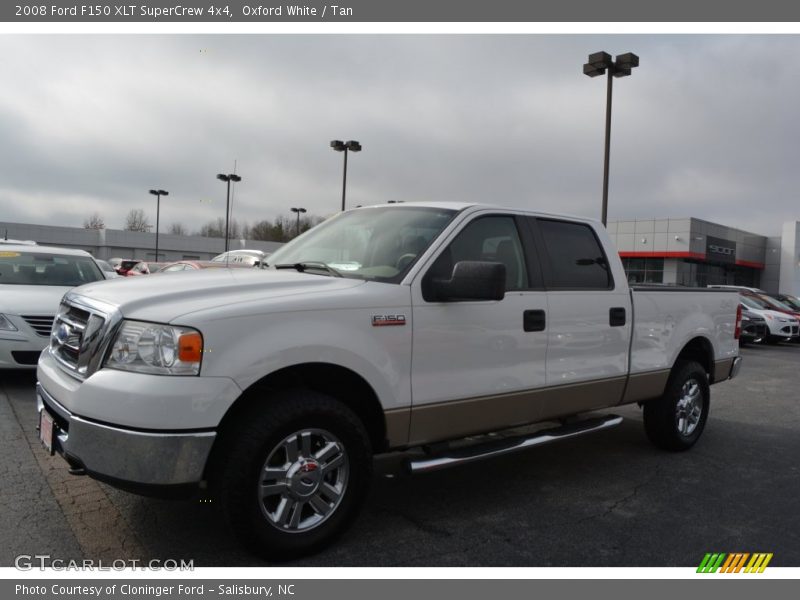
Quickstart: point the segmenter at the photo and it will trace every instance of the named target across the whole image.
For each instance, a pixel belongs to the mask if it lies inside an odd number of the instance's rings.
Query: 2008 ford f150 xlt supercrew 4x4
[[[374,454],[413,449],[407,464],[412,471],[426,471],[615,425],[620,417],[582,414],[627,403],[642,404],[646,435],[659,447],[675,451],[690,448],[702,434],[709,412],[709,385],[734,377],[738,370],[738,292],[659,287],[629,289],[622,265],[603,226],[595,221],[486,206],[448,203],[409,203],[354,209],[330,219],[273,253],[265,270],[214,270],[87,284],[66,294],[38,366],[40,437],[48,450],[60,453],[77,472],[141,494],[189,488],[213,495],[246,545],[269,558],[286,559],[317,550],[341,533],[356,515],[367,490]],[[554,420],[547,428],[526,427],[524,436],[481,435]]]

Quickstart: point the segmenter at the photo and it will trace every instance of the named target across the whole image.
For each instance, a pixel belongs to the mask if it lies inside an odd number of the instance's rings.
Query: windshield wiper
[[[344,277],[341,273],[326,263],[318,261],[304,261],[304,262],[281,264],[274,265],[274,269],[294,269],[302,273],[310,269],[315,269],[327,271],[327,272],[336,277]]]

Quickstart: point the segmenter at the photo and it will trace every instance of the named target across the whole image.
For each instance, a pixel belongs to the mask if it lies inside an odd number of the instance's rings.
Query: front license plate
[[[54,422],[51,416],[47,412],[46,410],[40,410],[39,436],[40,440],[47,451],[52,455],[53,453],[53,440]]]

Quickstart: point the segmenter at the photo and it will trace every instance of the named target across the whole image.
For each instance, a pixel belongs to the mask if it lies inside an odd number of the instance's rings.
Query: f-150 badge
[[[383,326],[404,326],[406,323],[406,315],[372,315],[372,325],[376,327]]]

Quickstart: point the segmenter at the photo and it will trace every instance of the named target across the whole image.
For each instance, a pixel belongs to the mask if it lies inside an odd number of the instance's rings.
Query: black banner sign
[[[713,262],[717,262],[734,264],[736,261],[736,246],[735,242],[711,236],[707,236],[706,245],[706,260]]]
[[[18,0],[0,5],[0,22],[244,22],[251,23],[274,22],[317,22],[336,23],[359,22],[694,22],[800,22],[800,3],[781,0],[762,0],[756,3],[739,0],[672,0],[668,2],[643,2],[635,0],[608,0],[600,3],[588,0],[562,0],[558,2],[521,2],[517,0],[401,0],[303,0],[299,2],[224,0],[147,0],[127,3],[68,0]]]

